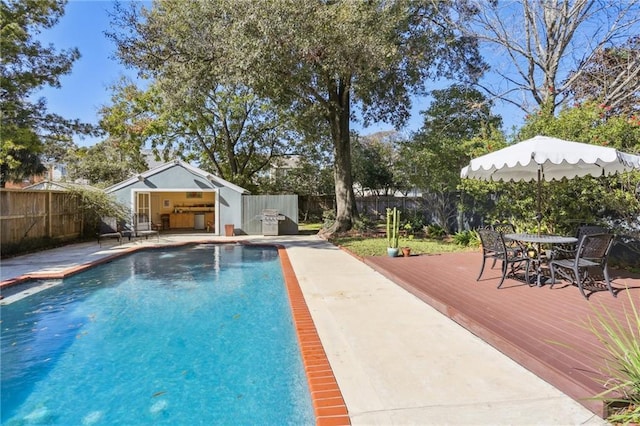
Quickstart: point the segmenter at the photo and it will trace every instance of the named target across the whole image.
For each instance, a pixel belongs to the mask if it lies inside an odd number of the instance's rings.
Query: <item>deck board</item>
[[[379,256],[362,258],[364,262],[402,287],[461,325],[600,416],[606,416],[606,408],[602,401],[590,399],[604,389],[600,383],[603,355],[600,351],[601,345],[586,326],[586,322],[604,308],[622,320],[625,312],[631,312],[630,295],[636,307],[640,307],[640,275],[610,269],[614,287],[620,290],[616,299],[607,291],[594,292],[587,301],[583,298],[577,287],[561,284],[553,286],[531,287],[516,280],[506,279],[501,289],[496,289],[500,276],[499,266],[492,270],[488,262],[481,280],[476,281],[481,262],[481,254],[477,252],[411,256],[406,258],[394,258]]]

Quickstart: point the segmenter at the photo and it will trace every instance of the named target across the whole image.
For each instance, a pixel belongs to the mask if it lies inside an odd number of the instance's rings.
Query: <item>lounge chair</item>
[[[116,218],[110,217],[106,217],[101,219],[99,230],[98,235],[97,233],[98,242],[101,248],[102,239],[107,238],[116,238],[119,244],[123,243],[122,242],[122,233],[118,231],[117,222]]]
[[[156,228],[155,230],[152,223],[147,223],[144,225],[137,224],[136,228],[135,229],[135,235],[138,237],[144,236],[146,240],[150,236],[151,236],[155,235],[159,242],[159,232]]]

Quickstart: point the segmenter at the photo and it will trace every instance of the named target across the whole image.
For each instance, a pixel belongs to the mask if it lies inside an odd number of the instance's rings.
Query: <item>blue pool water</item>
[[[163,424],[179,425],[214,424],[311,424],[315,422],[277,252],[275,248],[204,244],[187,247],[139,252],[57,282],[41,283],[43,290],[15,301],[7,296],[1,309],[2,424],[114,425]]]

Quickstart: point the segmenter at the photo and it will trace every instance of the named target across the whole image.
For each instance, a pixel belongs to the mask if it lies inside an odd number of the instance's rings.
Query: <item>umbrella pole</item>
[[[540,235],[541,225],[542,214],[541,211],[541,170],[539,165],[537,173],[537,212],[536,216],[537,224],[537,230],[538,236]]]
[[[537,233],[539,237],[541,233],[541,221],[542,217],[541,208],[541,167],[542,166],[538,165],[537,176],[537,212],[536,216],[537,224]],[[541,244],[539,241],[537,244],[537,253],[536,257],[537,265],[535,266],[536,270],[536,276],[537,286],[540,287],[541,285]]]

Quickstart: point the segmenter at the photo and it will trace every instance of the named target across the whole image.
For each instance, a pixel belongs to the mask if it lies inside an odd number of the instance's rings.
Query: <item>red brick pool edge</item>
[[[313,321],[296,276],[289,259],[286,249],[282,246],[278,246],[279,257],[281,262],[285,283],[288,293],[294,322],[310,392],[316,419],[317,426],[346,425],[351,424],[347,408]]]

